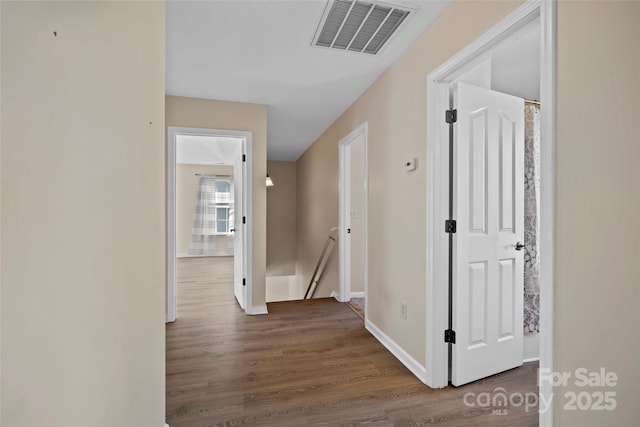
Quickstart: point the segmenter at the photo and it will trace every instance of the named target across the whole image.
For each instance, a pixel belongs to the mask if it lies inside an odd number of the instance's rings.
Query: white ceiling
[[[266,104],[268,108],[268,159],[294,161],[326,130],[433,21],[449,4],[451,0],[393,0],[385,2],[415,9],[377,56],[312,47],[311,43],[328,1],[321,0],[214,0],[210,1],[168,1],[167,6],[167,94],[174,95]]]
[[[500,47],[492,57],[491,84],[492,89],[501,92],[531,100],[540,100],[540,33],[538,21],[534,21],[530,30],[525,31]]]
[[[176,164],[222,165],[234,165],[235,158],[241,148],[242,140],[237,138],[185,135],[176,135]]]

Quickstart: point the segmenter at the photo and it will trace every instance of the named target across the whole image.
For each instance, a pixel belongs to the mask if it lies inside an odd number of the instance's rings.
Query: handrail
[[[303,299],[306,299],[311,289],[314,284],[313,290],[310,295],[310,298],[313,298],[318,286],[318,284],[324,272],[329,256],[338,236],[338,228],[334,226],[331,230],[322,250],[321,254],[315,269],[311,277],[311,279]]]

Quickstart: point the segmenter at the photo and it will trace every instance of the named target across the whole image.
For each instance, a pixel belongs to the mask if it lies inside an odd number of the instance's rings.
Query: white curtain
[[[201,176],[198,184],[191,238],[189,248],[189,255],[198,256],[224,256],[233,255],[233,235],[230,231],[233,227],[233,182],[230,176]]]
[[[540,105],[526,102],[525,107],[525,158],[524,162],[525,174],[525,201],[524,206],[525,212],[524,235],[525,252],[524,257],[524,333],[539,333],[539,304],[540,300],[539,293],[539,228],[540,208],[539,204],[540,196]]]

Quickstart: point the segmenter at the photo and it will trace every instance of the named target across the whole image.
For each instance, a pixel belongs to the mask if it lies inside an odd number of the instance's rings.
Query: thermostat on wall
[[[413,171],[416,169],[417,165],[417,158],[412,158],[404,162],[404,167],[405,171]]]

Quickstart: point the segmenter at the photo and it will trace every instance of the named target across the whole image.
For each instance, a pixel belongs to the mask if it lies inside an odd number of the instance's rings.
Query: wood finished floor
[[[364,321],[365,319],[364,306],[365,308],[364,303],[365,299],[363,298],[351,298],[351,299],[348,303],[347,301],[347,306],[354,311],[354,313]]]
[[[232,258],[191,258],[178,260],[178,320],[167,326],[167,385],[167,422],[172,427],[227,426],[259,425],[264,426],[420,426],[429,425],[452,426],[538,426],[537,407],[525,412],[524,407],[507,407],[508,415],[492,415],[492,408],[466,407],[463,400],[465,393],[491,392],[500,386],[510,393],[537,393],[535,363],[458,388],[430,389],[421,383],[374,338],[365,330],[361,319],[346,305],[331,299],[273,303],[268,305],[269,314],[265,316],[245,316],[235,301],[232,288],[233,268]]]

